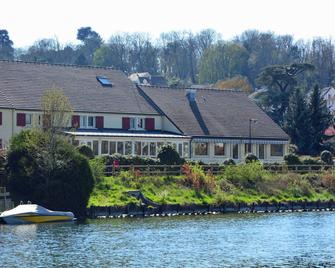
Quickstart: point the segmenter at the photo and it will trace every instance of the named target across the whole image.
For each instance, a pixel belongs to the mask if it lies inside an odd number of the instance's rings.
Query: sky
[[[297,39],[309,40],[315,37],[335,38],[334,0],[229,0],[139,0],[28,0],[0,0],[0,29],[6,29],[15,47],[27,47],[31,45],[37,40],[44,38],[56,38],[63,44],[76,43],[77,28],[89,26],[101,35],[104,40],[108,40],[111,35],[118,32],[143,32],[148,33],[154,38],[158,37],[160,33],[171,31],[188,31],[197,32],[203,29],[211,28],[219,32],[224,39],[230,39],[248,29],[255,29],[261,31],[269,31],[279,34],[291,34]]]

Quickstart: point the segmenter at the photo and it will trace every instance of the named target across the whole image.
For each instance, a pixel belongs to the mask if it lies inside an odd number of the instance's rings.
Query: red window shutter
[[[155,128],[155,119],[153,118],[146,118],[145,121],[145,129],[148,130],[154,130]]]
[[[17,126],[19,126],[24,127],[26,124],[26,118],[25,113],[17,113]]]
[[[102,116],[96,116],[96,128],[101,129],[105,128],[104,127],[104,117]]]
[[[130,118],[128,117],[123,117],[122,120],[122,128],[123,130],[127,130],[130,129]]]
[[[2,125],[2,112],[0,112],[0,125]]]
[[[72,118],[72,127],[75,128],[79,128],[80,126],[80,116],[78,115],[73,115]]]

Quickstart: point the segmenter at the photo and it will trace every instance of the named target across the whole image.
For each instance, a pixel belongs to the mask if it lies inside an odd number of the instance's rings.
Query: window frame
[[[31,113],[26,113],[25,116],[25,125],[28,126],[32,126],[33,120],[33,114]]]
[[[145,118],[141,117],[130,117],[130,130],[145,130]]]
[[[258,158],[262,160],[266,159],[265,158],[265,153],[266,149],[265,144],[258,144]],[[263,155],[261,158],[260,150],[261,152],[260,148],[263,147]]]
[[[270,144],[270,156],[273,157],[283,157],[284,155],[284,144]],[[281,146],[281,153],[279,154],[273,154],[273,148],[277,146]]]
[[[96,118],[95,116],[87,115],[80,115],[80,128],[92,129],[96,128]],[[93,119],[92,120],[93,125],[91,126],[89,126],[89,119]]]
[[[239,146],[240,148],[239,144],[235,144],[237,143],[233,144],[232,145],[232,159],[238,160],[240,157],[240,150]],[[237,150],[237,157],[234,157],[235,153],[235,147]]]
[[[193,148],[194,152],[194,155],[197,156],[208,156],[209,154],[209,146],[208,142],[195,142],[197,143],[193,143],[194,149]],[[205,145],[206,151],[205,153],[200,153],[199,155],[199,152],[196,146],[202,146],[200,145]]]
[[[214,156],[219,157],[227,156],[226,155],[226,143],[221,142],[218,142],[214,143]],[[217,154],[216,151],[216,146],[218,145],[222,145],[223,149],[223,154]]]

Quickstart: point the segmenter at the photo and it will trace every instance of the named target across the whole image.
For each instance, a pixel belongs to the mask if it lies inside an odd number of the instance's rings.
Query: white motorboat
[[[21,204],[16,207],[10,210],[5,211],[0,214],[0,219],[2,219],[5,223],[10,224],[17,224],[38,223],[52,222],[69,221],[74,221],[74,215],[72,212],[52,211],[45,208],[41,206],[34,204]]]

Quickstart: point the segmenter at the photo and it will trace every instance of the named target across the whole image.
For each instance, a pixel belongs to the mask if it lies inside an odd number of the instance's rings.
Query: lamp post
[[[257,123],[257,119],[249,118],[249,140],[248,149],[248,153],[251,153],[251,144],[252,134],[252,130],[251,126],[252,128],[252,123],[256,124]]]

